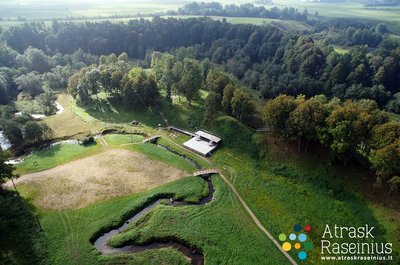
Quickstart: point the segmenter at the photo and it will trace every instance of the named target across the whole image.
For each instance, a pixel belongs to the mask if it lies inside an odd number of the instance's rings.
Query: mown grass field
[[[95,129],[100,132],[106,129],[115,129],[124,131],[128,133],[139,131],[143,133],[152,133],[159,124],[164,125],[164,123],[159,113],[155,108],[151,108],[141,111],[126,108],[119,103],[110,102],[106,93],[99,93],[99,100],[96,105],[84,108],[76,104],[75,100],[71,100],[71,108],[74,113],[93,129]],[[133,121],[141,123],[138,125],[131,125]]]
[[[60,114],[50,116],[44,119],[44,122],[52,129],[53,133],[53,137],[57,139],[60,138],[73,138],[77,139],[82,138],[86,136],[91,133],[91,129],[90,125],[77,115],[73,110],[73,104],[72,97],[67,94],[59,94],[57,101],[61,104],[64,109],[62,113]]]
[[[191,164],[187,161],[176,155],[153,144],[147,143],[146,144],[130,145],[123,146],[122,148],[129,150],[146,154],[146,155],[152,159],[170,164],[179,169],[181,169],[190,172],[195,172],[196,168]]]
[[[23,174],[41,171],[52,168],[57,166],[74,160],[93,155],[101,151],[101,146],[98,144],[88,146],[84,146],[76,144],[60,144],[53,147],[47,148],[43,150],[37,152],[25,158],[22,163],[17,165],[16,173]]]
[[[154,160],[143,154],[120,149],[111,149],[107,148],[101,153],[65,164],[52,169],[31,174],[24,175],[15,181],[18,188],[25,196],[30,197],[35,205],[41,208],[52,210],[61,210],[82,208],[96,202],[108,200],[112,198],[124,196],[139,193],[182,178],[191,174],[187,171],[178,169],[166,163]]]

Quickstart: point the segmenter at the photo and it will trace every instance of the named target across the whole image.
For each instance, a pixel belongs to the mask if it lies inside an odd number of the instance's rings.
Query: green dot
[[[304,248],[307,250],[312,250],[313,248],[313,244],[310,242],[305,242],[304,244]]]
[[[281,241],[285,241],[286,239],[286,235],[282,233],[282,234],[279,235],[279,240]]]

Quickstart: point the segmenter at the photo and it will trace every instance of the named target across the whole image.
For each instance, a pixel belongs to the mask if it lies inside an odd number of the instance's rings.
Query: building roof
[[[215,144],[210,144],[210,142],[195,137],[183,143],[184,146],[196,152],[202,154],[200,155],[206,156],[213,150],[218,146]]]
[[[209,140],[215,143],[217,143],[221,141],[221,139],[207,132],[199,130],[195,134],[201,137]]]

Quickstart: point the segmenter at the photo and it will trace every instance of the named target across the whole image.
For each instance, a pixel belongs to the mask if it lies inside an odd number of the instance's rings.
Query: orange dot
[[[283,250],[287,252],[290,251],[292,246],[291,245],[289,242],[285,242],[282,246]]]
[[[297,243],[294,245],[295,249],[300,249],[301,247],[300,243]]]

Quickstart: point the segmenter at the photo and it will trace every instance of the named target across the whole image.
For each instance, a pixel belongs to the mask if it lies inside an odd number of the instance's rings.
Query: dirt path
[[[158,110],[158,111],[160,115],[164,121],[166,125],[167,128],[169,125],[168,121],[165,116],[163,112],[160,110]]]
[[[107,147],[108,145],[107,141],[103,138],[103,136],[97,129],[93,124],[91,124],[92,132],[92,133],[98,137],[99,138],[97,138],[100,143],[103,147]]]
[[[251,218],[262,231],[276,246],[289,261],[292,265],[297,265],[297,262],[285,251],[284,251],[279,243],[272,235],[261,223],[256,216],[249,207],[244,200],[240,195],[235,188],[225,176],[221,173],[219,174],[221,177],[223,179],[234,193],[246,211],[247,211]]]

